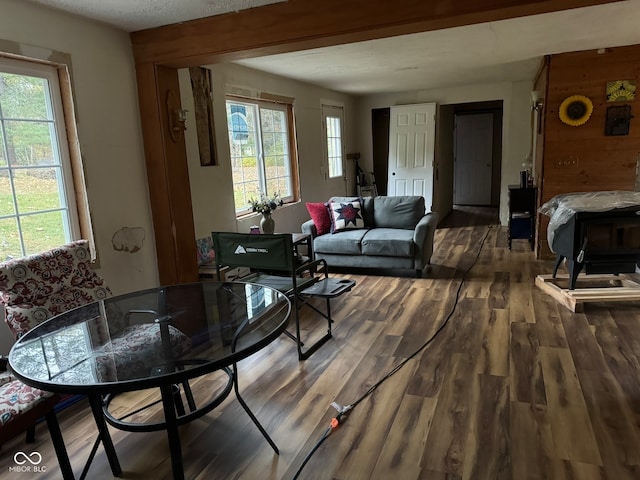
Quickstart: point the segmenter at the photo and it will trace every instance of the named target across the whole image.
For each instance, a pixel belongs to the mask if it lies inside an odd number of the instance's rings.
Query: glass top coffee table
[[[16,376],[26,384],[52,392],[87,395],[100,434],[82,475],[86,474],[99,442],[103,443],[113,474],[119,477],[121,469],[105,422],[127,431],[151,431],[166,429],[169,441],[174,479],[183,479],[184,475],[178,426],[206,414],[222,402],[233,388],[240,403],[273,448],[278,453],[276,446],[239,394],[236,363],[268,345],[285,330],[291,313],[291,304],[284,295],[266,286],[240,282],[205,282],[156,288],[113,297],[78,308],[52,318],[36,327],[18,340],[10,352],[9,363]],[[109,411],[109,404],[114,394],[157,387],[161,393],[164,421],[157,423],[132,423],[114,417]],[[196,405],[189,387],[189,380],[220,370],[228,375],[228,383],[220,393],[202,405]],[[186,396],[187,408],[182,404],[182,395]]]

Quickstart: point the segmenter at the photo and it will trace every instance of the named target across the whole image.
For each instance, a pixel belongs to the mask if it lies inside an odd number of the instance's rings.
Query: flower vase
[[[263,216],[260,222],[260,226],[262,230],[263,234],[273,234],[275,230],[275,222],[272,217],[270,213],[263,213]]]

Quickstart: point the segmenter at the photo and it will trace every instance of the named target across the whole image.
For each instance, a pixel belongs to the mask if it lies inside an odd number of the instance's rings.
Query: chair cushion
[[[327,203],[311,203],[307,202],[305,205],[313,221],[317,231],[317,235],[322,235],[330,232],[331,228],[331,220],[329,212]]]
[[[367,255],[401,257],[413,257],[414,251],[413,230],[409,230],[385,228],[377,228],[368,231],[362,240],[362,254]]]
[[[129,379],[148,375],[152,367],[161,365],[163,357],[163,344],[159,325],[150,323],[127,326],[123,331],[119,332],[110,341],[100,348],[100,352],[96,356],[97,376],[100,381],[120,379]],[[168,329],[170,349],[174,358],[178,359],[190,351],[192,343],[189,337],[173,326],[169,325]]]
[[[17,338],[50,317],[96,300],[107,298],[111,293],[104,281],[92,268],[90,262],[91,258],[88,241],[80,240],[53,249],[49,251],[32,255],[0,264],[0,301],[5,307],[5,321]]]
[[[1,386],[0,387],[0,427],[4,426],[11,421],[29,411],[42,401],[54,395],[53,394],[24,384],[18,380],[14,380]]]

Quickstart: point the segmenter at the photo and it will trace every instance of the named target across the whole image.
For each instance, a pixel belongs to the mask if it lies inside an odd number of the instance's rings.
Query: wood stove
[[[562,261],[566,258],[569,265],[569,289],[573,291],[579,273],[584,269],[586,274],[615,274],[636,272],[636,267],[640,262],[640,205],[595,212],[577,211],[564,223],[555,228],[550,248],[557,254],[553,274],[554,279]]]

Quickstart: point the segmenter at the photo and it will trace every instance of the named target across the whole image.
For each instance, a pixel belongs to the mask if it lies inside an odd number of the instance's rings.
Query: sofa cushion
[[[315,252],[351,255],[361,255],[361,242],[363,237],[367,231],[366,229],[351,229],[344,230],[332,235],[325,235],[314,238],[313,246]]]
[[[396,257],[413,257],[414,253],[413,230],[385,228],[376,228],[367,231],[366,235],[363,237],[361,249],[363,255],[391,256]]]
[[[409,229],[414,229],[418,222],[425,214],[425,202],[423,197],[419,196],[381,196],[373,198],[373,214],[375,227]]]
[[[332,223],[331,232],[334,233],[344,230],[351,229],[359,229],[364,228],[364,220],[362,214],[362,204],[359,199],[355,199],[348,202],[341,202],[331,201],[329,204],[329,209]]]
[[[328,204],[324,203],[313,203],[307,202],[306,207],[313,221],[317,231],[317,235],[322,235],[330,232],[331,228],[331,219],[328,208]]]

